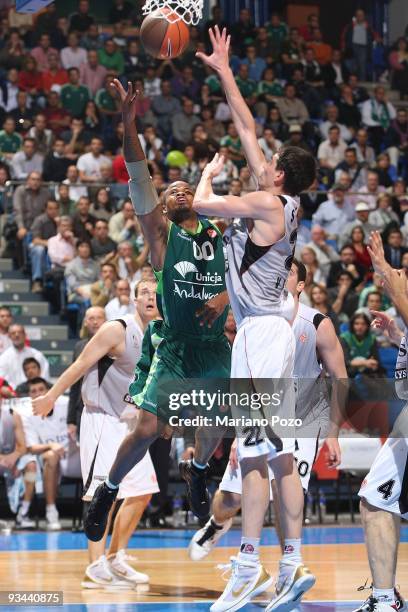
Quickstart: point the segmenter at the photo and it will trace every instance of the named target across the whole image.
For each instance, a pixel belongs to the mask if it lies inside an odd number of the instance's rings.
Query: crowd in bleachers
[[[132,289],[139,279],[152,277],[148,245],[144,240],[128,194],[128,178],[122,151],[123,126],[111,80],[132,81],[139,92],[137,118],[139,135],[159,195],[171,181],[182,179],[196,186],[206,162],[219,150],[225,157],[224,168],[214,181],[216,191],[238,195],[256,189],[245,162],[243,150],[217,77],[194,54],[209,49],[208,27],[224,23],[220,8],[214,7],[211,20],[190,28],[190,44],[182,57],[160,62],[145,54],[139,38],[141,10],[126,0],[112,0],[108,24],[98,25],[86,0],[79,0],[77,12],[69,17],[60,16],[52,3],[37,16],[17,14],[13,7],[2,12],[0,33],[0,208],[4,251],[31,279],[33,292],[45,295],[56,313],[76,312],[73,334],[78,334],[87,307],[103,307],[108,320],[133,311]],[[342,339],[349,376],[384,374],[378,347],[387,346],[388,340],[370,329],[371,310],[389,310],[391,305],[372,267],[366,244],[372,229],[382,233],[387,261],[394,267],[408,269],[408,116],[404,101],[408,93],[408,42],[402,37],[387,49],[360,8],[333,48],[326,40],[314,13],[301,28],[290,27],[275,13],[263,27],[255,27],[248,10],[242,8],[238,21],[229,27],[232,37],[231,61],[239,89],[255,116],[260,146],[269,160],[282,145],[293,144],[315,152],[320,170],[310,192],[302,194],[296,255],[306,266],[308,275],[302,299],[330,317]],[[26,343],[24,328],[12,324],[10,312],[0,309],[0,369],[2,396],[33,394],[49,379],[46,360]],[[33,454],[42,444],[39,432],[34,443],[29,445]],[[398,90],[397,101],[389,102],[389,87]],[[49,524],[59,524],[52,506]],[[229,220],[219,220],[220,228]]]

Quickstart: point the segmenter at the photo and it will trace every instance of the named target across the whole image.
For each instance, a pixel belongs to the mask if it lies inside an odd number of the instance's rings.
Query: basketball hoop
[[[197,25],[202,18],[203,4],[203,0],[146,0],[142,9],[143,15],[147,15],[164,8],[170,9],[170,14],[164,11],[160,16],[171,23],[182,20],[188,25]]]

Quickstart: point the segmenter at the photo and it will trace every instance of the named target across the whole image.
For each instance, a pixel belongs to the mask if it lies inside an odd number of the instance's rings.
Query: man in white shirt
[[[9,329],[9,334],[12,345],[4,351],[0,357],[0,375],[8,381],[11,386],[16,387],[26,380],[23,368],[23,362],[28,357],[34,357],[39,363],[41,367],[41,376],[47,380],[49,379],[49,363],[43,354],[36,349],[26,346],[26,334],[24,326],[17,324],[12,324]]]
[[[340,137],[340,128],[336,125],[332,125],[328,131],[328,139],[323,141],[319,146],[317,155],[320,166],[329,170],[333,170],[343,161],[345,152],[347,145]]]
[[[70,217],[66,216],[62,216],[59,220],[57,235],[48,239],[47,248],[48,256],[53,267],[65,267],[75,256],[75,242],[72,230],[72,221]]]
[[[329,128],[333,126],[339,127],[340,131],[340,136],[342,140],[348,142],[352,139],[352,134],[348,128],[344,125],[338,122],[339,111],[335,104],[330,104],[326,109],[326,115],[327,119],[323,122],[321,124],[319,128],[320,129],[320,133],[323,139],[328,139],[329,132]]]
[[[58,490],[59,479],[61,475],[73,478],[81,478],[80,457],[79,448],[75,441],[69,436],[67,422],[68,397],[61,396],[56,402],[51,413],[45,417],[30,415],[23,415],[22,419],[27,448],[29,452],[39,457],[42,469],[46,507],[46,515],[47,529],[54,531],[61,529],[58,511],[55,504]],[[39,377],[29,381],[29,395],[33,399],[47,393],[49,386],[45,380]]]
[[[42,175],[43,170],[44,156],[36,151],[36,146],[34,138],[26,137],[24,140],[22,149],[14,154],[11,160],[11,166],[13,177],[18,180],[26,179],[32,172],[37,172]]]
[[[82,64],[86,62],[87,58],[87,53],[85,49],[79,47],[79,40],[77,34],[72,31],[68,36],[68,46],[63,48],[60,55],[62,67],[67,70],[71,68],[75,68],[79,69]]]
[[[389,127],[391,123],[396,117],[396,111],[394,106],[386,100],[386,93],[383,86],[379,85],[374,89],[374,97],[367,100],[361,105],[362,122],[369,132],[371,142],[377,154],[378,154],[386,131]]]
[[[13,345],[9,336],[9,329],[12,323],[12,315],[10,309],[6,307],[1,307],[0,310],[0,355],[8,348]]]
[[[90,148],[90,152],[80,156],[77,163],[77,167],[79,171],[80,180],[83,182],[95,182],[100,181],[102,177],[101,170],[102,166],[111,166],[111,160],[106,156],[102,154],[103,146],[102,138],[95,137],[91,139]]]
[[[321,226],[327,232],[329,239],[337,239],[342,230],[347,223],[355,218],[354,208],[345,200],[345,189],[343,185],[336,183],[333,187],[328,200],[322,203],[312,217],[312,224]]]
[[[131,289],[128,280],[124,279],[117,280],[115,293],[116,297],[109,301],[105,308],[106,320],[111,320],[116,319],[128,314],[133,314],[135,311],[135,306],[130,297]]]
[[[372,211],[377,208],[377,201],[378,197],[381,193],[385,191],[385,187],[379,184],[379,179],[378,174],[374,171],[369,171],[367,174],[367,180],[366,184],[361,187],[358,192],[362,194],[358,196],[359,202],[365,202],[369,205],[369,210]]]

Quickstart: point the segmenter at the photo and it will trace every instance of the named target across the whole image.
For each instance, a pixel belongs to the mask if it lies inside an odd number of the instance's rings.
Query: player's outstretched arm
[[[200,181],[197,187],[193,203],[193,209],[198,213],[211,216],[223,216],[231,218],[235,217],[270,220],[271,214],[274,210],[281,210],[282,206],[280,200],[271,194],[264,192],[252,192],[239,197],[230,195],[218,195],[213,192],[212,185],[212,178],[218,175],[224,164],[224,158],[217,153],[214,157],[212,161],[207,164],[202,173]]]
[[[49,391],[44,395],[33,400],[33,413],[37,415],[46,416],[52,409],[56,401],[65,391],[86,374],[86,372],[104,356],[113,351],[124,339],[125,330],[120,322],[116,321],[110,321],[103,325],[86,345],[84,349],[73,364],[61,375]]]
[[[251,173],[257,178],[262,172],[262,168],[266,161],[265,157],[259,145],[256,134],[255,120],[236,84],[232,71],[229,65],[229,55],[230,37],[227,33],[225,27],[221,33],[217,25],[213,30],[209,28],[209,35],[212,43],[213,53],[208,56],[200,51],[196,54],[203,62],[215,70],[221,81],[231,112],[233,121],[239,135]]]
[[[370,235],[369,243],[367,247],[372,263],[374,269],[378,274],[383,275],[393,268],[386,262],[384,253],[383,244],[380,232],[376,231],[372,231]]]
[[[118,79],[114,79],[112,84],[118,95],[120,102],[124,126],[123,147],[123,152],[127,169],[130,177],[129,187],[131,200],[147,241],[150,247],[153,269],[162,270],[167,242],[167,223],[160,206],[156,190],[152,182],[144,153],[138,135],[136,125],[136,104],[138,92],[133,90],[132,83],[128,82],[127,92]]]

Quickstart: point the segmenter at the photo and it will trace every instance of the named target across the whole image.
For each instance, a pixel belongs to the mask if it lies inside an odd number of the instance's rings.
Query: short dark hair
[[[305,282],[306,280],[307,274],[307,270],[305,266],[302,262],[295,258],[293,258],[292,265],[293,265],[297,268],[297,272],[298,282]]]
[[[292,196],[296,196],[303,191],[310,187],[316,177],[316,162],[312,154],[299,147],[293,146],[287,146],[280,149],[277,160],[276,169],[284,171],[284,189],[287,194]]]
[[[350,153],[350,152],[354,154],[355,155],[357,155],[356,149],[353,147],[348,147],[345,149],[345,153]]]
[[[79,74],[79,69],[75,67],[72,67],[67,70],[68,75],[69,75],[73,72],[75,72]],[[74,117],[75,119],[80,118],[78,117]]]
[[[39,361],[33,357],[28,357],[26,358],[25,358],[22,365],[23,369],[28,365],[31,364],[35,364],[40,370],[41,368]]]
[[[11,317],[12,315],[11,309],[7,306],[0,305],[0,311],[6,311],[8,312]]]
[[[38,384],[43,384],[48,388],[49,388],[49,384],[44,378],[40,377],[36,377],[26,382],[27,383],[30,390],[31,386]]]
[[[343,245],[340,250],[340,255],[344,250],[348,249],[351,249],[354,253],[354,247],[351,243],[347,243]],[[355,226],[358,227],[360,226]]]

